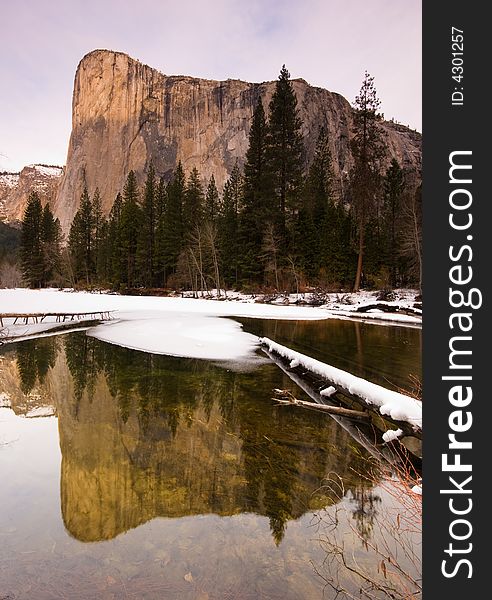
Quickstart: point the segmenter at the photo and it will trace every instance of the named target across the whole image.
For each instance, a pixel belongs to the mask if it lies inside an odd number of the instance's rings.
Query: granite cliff
[[[68,150],[66,169],[56,193],[55,212],[66,232],[77,209],[85,179],[91,191],[99,187],[105,212],[109,212],[117,192],[121,190],[128,171],[133,168],[141,182],[151,159],[158,174],[169,177],[179,160],[187,171],[196,166],[205,181],[213,174],[219,186],[223,186],[237,159],[242,166],[247,147],[251,116],[259,97],[267,108],[276,82],[252,83],[237,80],[215,81],[183,76],[168,76],[122,53],[105,50],[95,50],[82,59],[76,72],[73,96],[72,130]],[[311,86],[302,79],[293,80],[302,120],[308,162],[312,156],[320,127],[324,125],[330,137],[336,175],[342,180],[351,165],[350,140],[354,113],[349,102],[339,94]],[[396,157],[402,166],[416,171],[420,170],[421,138],[419,134],[393,122],[380,122],[387,139],[390,157]]]

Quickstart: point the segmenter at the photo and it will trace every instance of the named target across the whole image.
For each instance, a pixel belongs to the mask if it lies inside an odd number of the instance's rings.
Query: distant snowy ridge
[[[339,386],[363,400],[369,405],[376,406],[381,414],[388,416],[395,421],[406,421],[416,430],[422,430],[422,402],[409,396],[390,390],[356,376],[352,374],[307,356],[275,342],[268,338],[260,338],[260,343],[268,348],[270,352],[274,352],[288,360],[294,365],[301,366],[331,383]]]
[[[30,164],[23,168],[20,173],[10,173],[8,172],[0,173],[0,220],[7,222],[16,222],[22,220],[23,214],[30,194],[35,191],[40,197],[43,204],[47,202],[52,202],[58,186],[64,172],[64,168],[60,166],[40,164]]]
[[[27,165],[33,168],[39,173],[45,176],[50,177],[60,177],[63,173],[63,167],[57,166],[51,166],[40,164]]]

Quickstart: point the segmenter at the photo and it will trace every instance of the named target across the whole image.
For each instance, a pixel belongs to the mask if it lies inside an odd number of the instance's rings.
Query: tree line
[[[243,170],[236,164],[220,193],[213,175],[205,186],[196,167],[186,174],[180,162],[169,180],[157,176],[152,163],[148,167],[144,185],[139,188],[135,172],[129,171],[123,190],[117,194],[108,218],[103,213],[98,189],[90,195],[86,185],[63,251],[59,226],[47,205],[43,209],[35,193],[30,196],[22,227],[22,265],[25,278],[32,287],[48,286],[56,276],[78,287],[108,287],[120,291],[140,287],[202,290],[235,288],[250,291],[261,289],[299,291],[309,286],[327,288],[392,287],[421,284],[421,198],[416,176],[405,172],[394,158],[385,170],[388,154],[378,111],[380,104],[372,78],[367,72],[354,105],[354,135],[350,144],[354,162],[343,190],[335,176],[328,132],[320,128],[313,159],[308,166],[294,87],[285,65],[281,71],[266,114],[260,98],[253,113]]]

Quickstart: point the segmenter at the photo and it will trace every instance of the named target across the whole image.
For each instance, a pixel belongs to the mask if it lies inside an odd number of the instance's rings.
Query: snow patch
[[[40,406],[30,409],[25,415],[26,419],[27,418],[48,417],[56,415],[56,411],[55,407],[47,405],[49,406]]]
[[[6,187],[13,188],[17,186],[19,181],[20,174],[18,173],[3,173],[5,174],[0,174],[0,184],[2,184],[6,186]]]
[[[322,391],[321,389],[320,395],[324,397],[329,397],[333,395],[337,391],[335,387],[331,386],[330,386],[326,388],[325,387]]]
[[[30,165],[33,169],[43,176],[52,177],[60,177],[63,172],[63,168],[56,166],[48,166],[36,164]]]
[[[102,324],[88,330],[87,334],[103,341],[130,348],[158,354],[203,359],[223,361],[254,358],[254,353],[258,345],[258,338],[242,331],[242,326],[234,321],[217,317],[182,313],[137,313],[127,313],[124,320]]]

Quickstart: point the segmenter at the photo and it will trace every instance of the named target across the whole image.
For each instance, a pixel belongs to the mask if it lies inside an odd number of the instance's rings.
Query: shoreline
[[[325,320],[332,319],[349,320],[377,325],[419,328],[423,325],[421,315],[415,307],[416,290],[395,290],[396,299],[390,301],[376,300],[380,292],[336,293],[326,294],[324,303],[318,306],[307,305],[307,295],[295,294],[279,296],[273,300],[269,297],[243,294],[229,291],[227,298],[180,296],[141,296],[99,292],[78,292],[70,289],[60,290],[53,289],[33,290],[19,288],[10,290],[0,290],[0,300],[1,312],[15,312],[19,314],[26,314],[33,311],[47,311],[72,312],[76,310],[112,310],[119,324],[136,320],[146,325],[149,319],[157,319],[156,324],[163,318],[179,319],[185,324],[187,319],[207,318],[208,322],[215,317],[272,319],[279,320]],[[87,329],[102,335],[101,339],[116,342],[106,335],[113,323],[102,321],[75,320],[60,327],[60,323],[46,321],[41,324],[14,324],[5,319],[5,325],[0,331],[0,345],[77,329]],[[201,337],[201,345],[216,334],[210,324],[205,338]],[[374,305],[377,301],[378,308],[365,311],[365,307]],[[179,338],[179,331],[174,327],[171,333]],[[221,325],[217,321],[216,328],[220,335]],[[403,314],[409,310],[416,314]],[[153,350],[141,347],[145,352]],[[236,343],[232,338],[227,343]],[[155,344],[149,344],[155,350]]]

